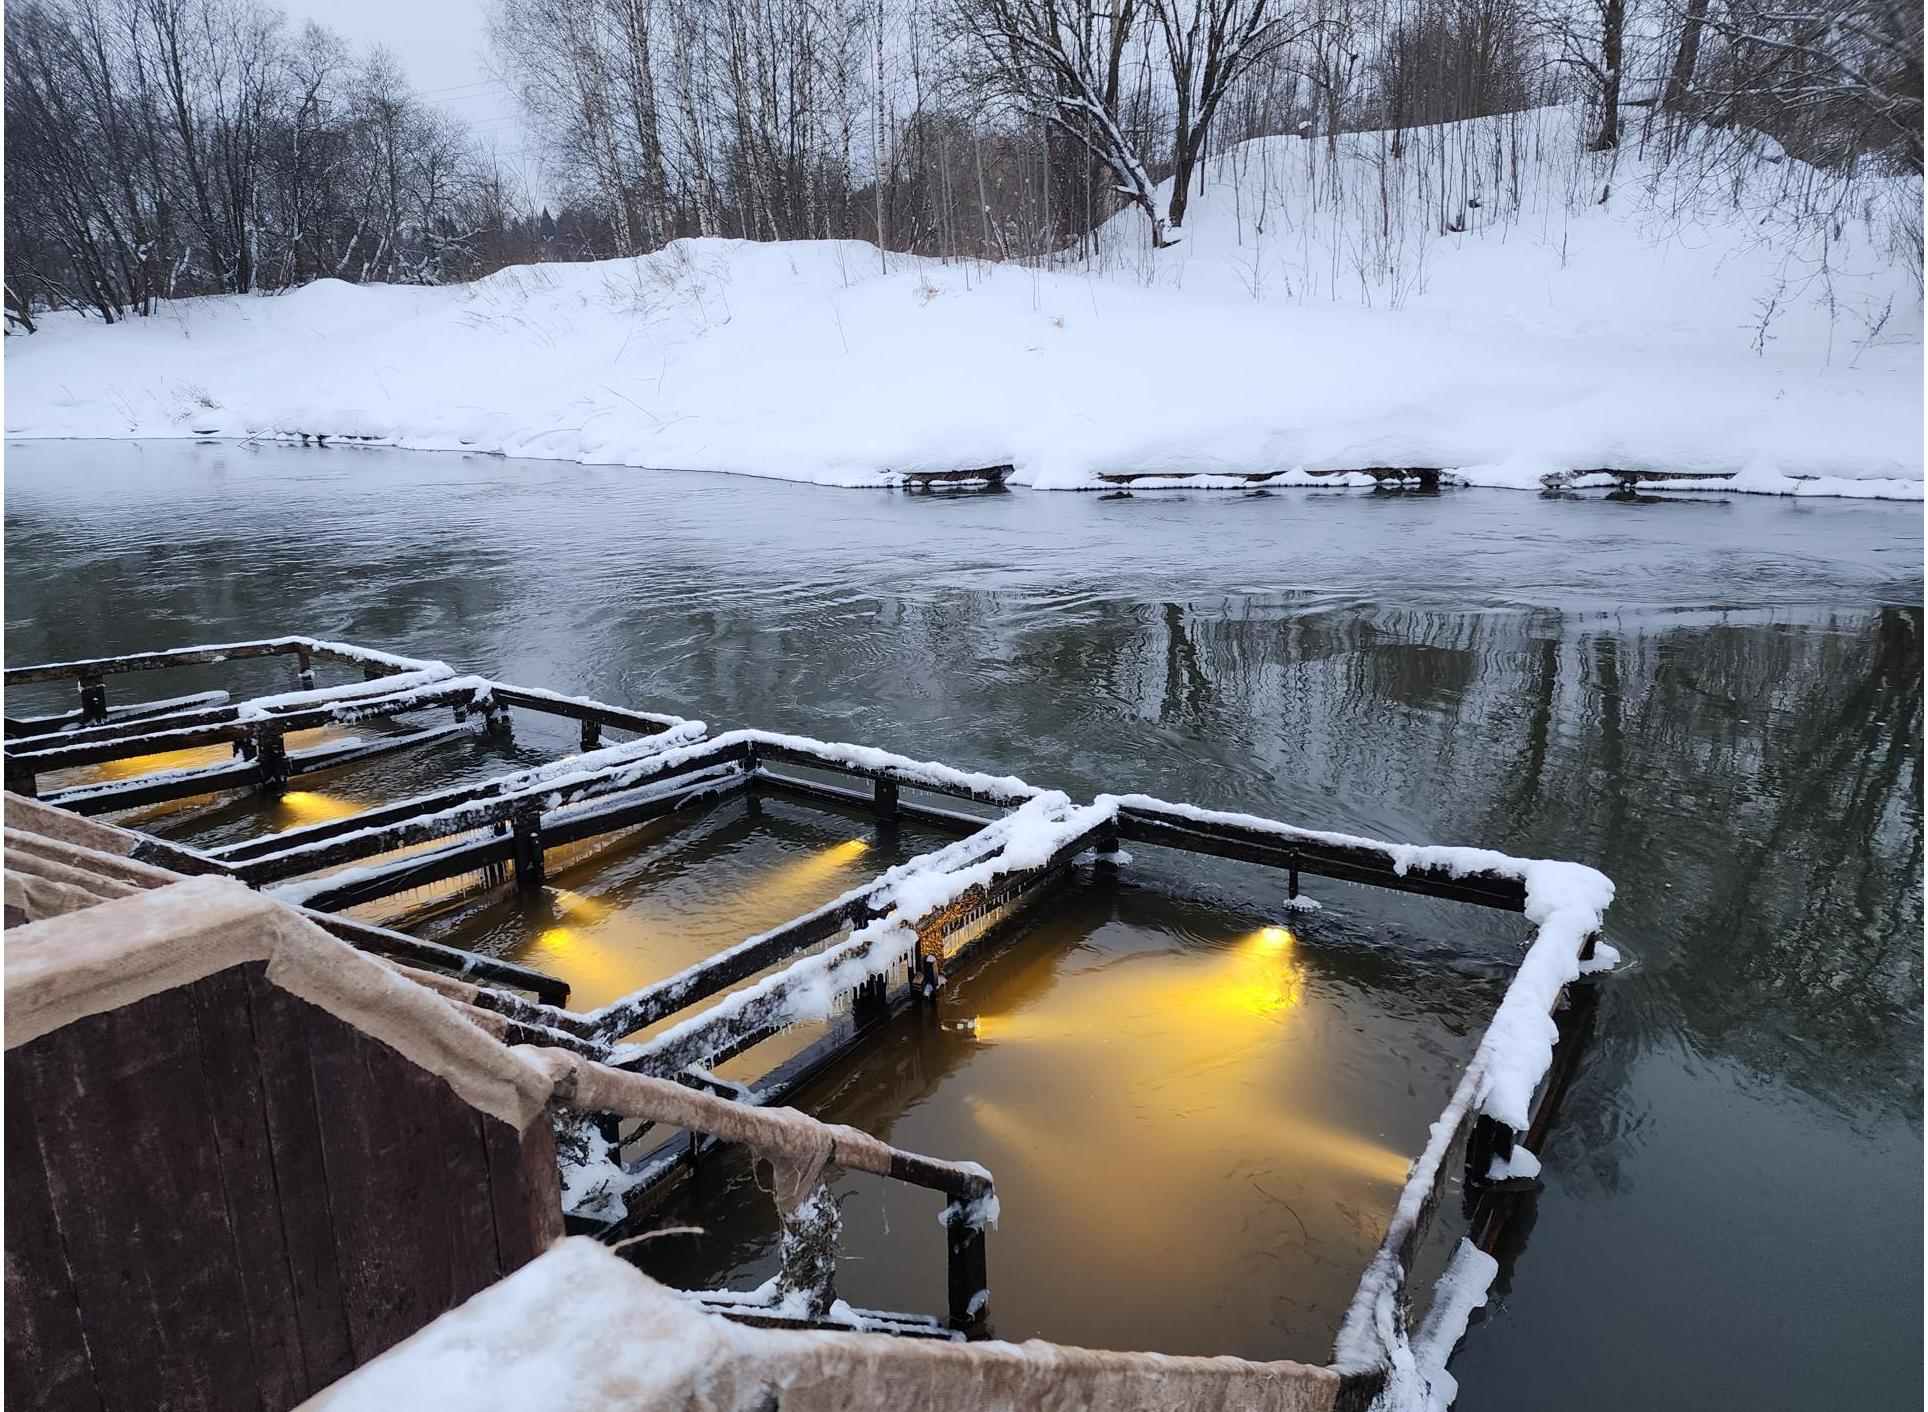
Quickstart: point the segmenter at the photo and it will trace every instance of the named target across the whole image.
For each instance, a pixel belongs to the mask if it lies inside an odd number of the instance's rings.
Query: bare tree
[[[1160,32],[1175,105],[1171,150],[1172,188],[1167,219],[1172,230],[1182,226],[1188,203],[1189,185],[1222,102],[1235,83],[1251,70],[1303,36],[1311,24],[1283,14],[1275,0],[1149,0]]]
[[[1107,173],[1117,194],[1149,217],[1155,246],[1168,244],[1169,213],[1149,169],[1142,134],[1131,133],[1120,111],[1126,58],[1144,52],[1135,28],[1142,17],[1138,0],[959,0],[953,11],[956,39],[964,45],[974,77],[986,93],[1053,127],[1082,146]]]

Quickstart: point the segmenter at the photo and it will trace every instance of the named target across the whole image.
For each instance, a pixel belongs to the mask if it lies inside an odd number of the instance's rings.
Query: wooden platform
[[[1014,468],[1008,464],[980,468],[937,471],[896,471],[902,488],[916,490],[957,489],[984,489],[1001,487]]]
[[[1187,473],[1155,472],[1103,472],[1096,478],[1107,484],[1129,487],[1148,481],[1159,481],[1161,488],[1185,488],[1189,483],[1204,489],[1228,488],[1211,484],[1215,481],[1233,480],[1257,487],[1280,482],[1293,472],[1260,472],[1215,471]],[[1301,473],[1323,479],[1333,479],[1354,475],[1369,475],[1381,486],[1415,486],[1422,490],[1435,491],[1440,487],[1441,467],[1364,467],[1363,468],[1307,471]]]

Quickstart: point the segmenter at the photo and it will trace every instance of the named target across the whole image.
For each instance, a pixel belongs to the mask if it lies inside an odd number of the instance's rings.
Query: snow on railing
[[[970,834],[894,867],[812,911],[583,1015],[482,990],[472,999],[527,1035],[621,1066],[759,1102],[770,1095],[715,1080],[708,1066],[795,1024],[831,1019],[847,996],[881,999],[901,966],[907,991],[935,991],[941,965],[968,950],[1088,849],[1114,867],[1128,863],[1121,839],[1286,869],[1296,902],[1299,871],[1522,913],[1535,932],[1407,1182],[1337,1336],[1331,1370],[1377,1390],[1380,1408],[1427,1409],[1451,1393],[1444,1363],[1495,1271],[1492,1259],[1463,1241],[1417,1334],[1406,1330],[1408,1274],[1461,1153],[1470,1192],[1531,1176],[1538,1158],[1514,1142],[1546,1114],[1561,1078],[1547,1082],[1569,1017],[1555,1018],[1571,985],[1619,959],[1598,934],[1615,889],[1603,873],[1576,863],[1515,857],[1489,849],[1396,843],[1132,794],[1100,795],[1089,805],[1018,780],[862,747],[746,728],[707,738],[703,722],[678,720],[637,740],[589,749],[591,723],[635,730],[660,719],[585,699],[455,675],[448,666],[299,637],[23,669],[43,680],[121,670],[292,651],[320,655],[384,673],[368,681],[84,730],[55,740],[134,751],[169,736],[169,723],[216,717],[277,733],[317,711],[342,721],[465,697],[457,709],[496,715],[512,704],[583,719],[585,750],[578,755],[218,850],[202,860],[259,884],[284,878],[278,897],[364,900],[416,885],[410,880],[512,857],[518,886],[542,881],[542,851],[669,812],[720,788],[808,783],[767,769],[771,762],[874,780],[876,811],[895,814],[899,786],[999,805],[1007,812],[976,827],[969,815],[923,810]],[[979,1240],[995,1202],[974,1188],[945,1209],[954,1237]],[[232,764],[139,776],[151,789],[221,782],[248,772]],[[612,1043],[767,970],[767,974],[642,1043]],[[439,839],[453,840],[439,848],[358,868],[340,864]],[[39,734],[9,741],[8,763],[31,771]],[[953,1318],[981,1315],[980,1291],[953,1287]],[[514,824],[512,839],[483,833]]]

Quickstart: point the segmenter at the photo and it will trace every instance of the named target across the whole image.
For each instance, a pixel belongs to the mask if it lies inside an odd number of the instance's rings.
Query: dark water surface
[[[1544,1159],[1546,1184],[1492,1301],[1455,1362],[1464,1408],[1889,1408],[1921,1401],[1921,507],[1754,499],[1639,504],[1506,493],[912,497],[755,481],[369,451],[68,443],[10,446],[5,469],[8,664],[294,631],[347,639],[625,704],[868,743],[1090,794],[1128,788],[1393,839],[1476,843],[1594,863],[1619,883],[1608,932],[1632,963],[1605,985],[1598,1032]],[[1164,1076],[1187,1056],[1288,1079],[1250,1094],[1252,1172],[1267,1187],[1280,1131],[1332,1133],[1326,1168],[1369,1182],[1378,1156],[1344,1121],[1347,1096],[1405,1053],[1458,1061],[1438,1018],[1485,982],[1422,958],[1404,976],[1344,955],[1358,934],[1399,929],[1465,955],[1511,939],[1489,914],[1381,912],[1366,894],[1328,887],[1295,971],[1262,959],[1248,919],[1132,887],[1080,895],[971,985],[983,1035],[906,1036],[884,1066],[837,1076],[824,1106],[937,1153],[988,1156],[1011,1208],[990,1249],[999,1330],[1102,1341],[1106,1309],[1071,1300],[1053,1323],[1011,1288],[1031,1266],[1099,1250],[1120,1221],[1169,1237],[1164,1290],[1087,1255],[1116,1320],[1197,1323],[1198,1290],[1263,1284],[1274,1248],[1278,1299],[1214,1312],[1227,1351],[1254,1352],[1290,1324],[1296,1255],[1328,1235],[1275,1212],[1246,1224],[1169,1210],[1176,1168],[1129,1134],[1145,1113],[1180,1114]],[[932,1212],[848,1210],[853,1253],[942,1246]],[[1056,1249],[1013,1238],[1019,1188],[1033,1205],[1087,1199]],[[1108,1141],[1143,1175],[1136,1197],[1109,1171],[1054,1170],[1060,1149]],[[1158,997],[1223,989],[1218,1023],[1174,1033]],[[1200,1147],[1214,1161],[1246,1140],[1220,1111]],[[1440,1106],[1424,1073],[1413,1080],[1415,1112]],[[1299,1032],[1264,1018],[1291,1007]]]

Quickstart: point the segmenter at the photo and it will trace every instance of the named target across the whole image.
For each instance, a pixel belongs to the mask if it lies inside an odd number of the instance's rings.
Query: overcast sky
[[[296,27],[311,18],[335,30],[354,47],[380,42],[397,56],[416,90],[427,100],[468,123],[480,145],[496,150],[505,171],[517,175],[532,192],[541,189],[540,168],[510,96],[489,74],[485,14],[486,0],[278,0]]]

